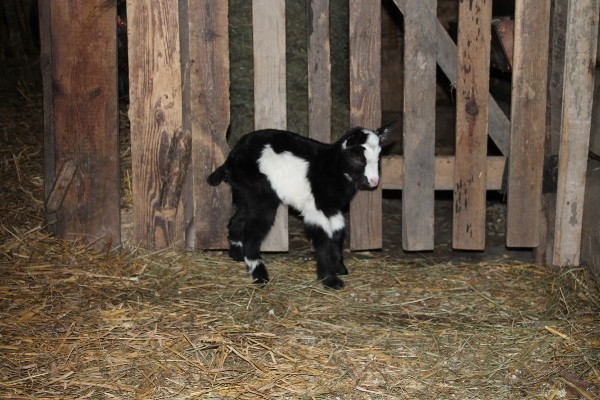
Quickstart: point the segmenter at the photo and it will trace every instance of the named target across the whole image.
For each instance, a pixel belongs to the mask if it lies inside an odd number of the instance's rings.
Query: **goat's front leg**
[[[335,236],[339,231],[334,233],[333,237],[331,237],[319,227],[313,226],[307,226],[306,230],[312,242],[315,252],[317,263],[317,278],[322,281],[324,286],[334,289],[342,289],[344,286],[344,282],[336,276],[340,273],[348,272],[341,261],[341,254],[339,254],[339,236]],[[343,232],[342,239],[343,241]]]
[[[334,264],[337,266],[336,270],[338,275],[347,275],[348,271],[344,263],[343,258],[343,250],[345,234],[345,229],[341,229],[333,233],[332,239],[334,248],[332,250],[332,256]]]

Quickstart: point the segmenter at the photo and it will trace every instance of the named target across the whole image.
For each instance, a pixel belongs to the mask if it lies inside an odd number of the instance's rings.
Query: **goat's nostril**
[[[376,187],[378,185],[379,179],[375,177],[371,178],[370,177],[369,182],[371,187]]]

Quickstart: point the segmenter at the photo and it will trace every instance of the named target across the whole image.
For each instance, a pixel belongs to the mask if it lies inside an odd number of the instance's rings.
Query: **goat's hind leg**
[[[230,246],[229,249],[229,256],[236,261],[244,261],[244,251],[243,246],[244,238],[243,236],[246,223],[246,205],[237,203],[236,206],[236,211],[229,221],[228,228],[229,233],[228,237]]]
[[[274,195],[272,196],[265,196],[258,198],[254,198],[248,205],[248,212],[243,235],[244,239],[243,241],[244,261],[249,275],[254,282],[259,284],[263,284],[269,282],[269,276],[260,254],[260,246],[273,225],[279,203],[279,199]]]

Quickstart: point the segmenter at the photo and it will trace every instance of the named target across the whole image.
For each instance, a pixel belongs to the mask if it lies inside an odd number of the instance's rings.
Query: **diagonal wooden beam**
[[[496,145],[503,155],[507,156],[509,151],[510,125],[509,120],[495,100],[489,94],[488,125],[488,133]],[[442,24],[438,20],[437,29],[437,41],[438,45],[437,58],[437,63],[451,82],[455,82],[457,78],[457,49],[456,45],[445,29]],[[407,0],[394,0],[394,2],[401,12],[405,15]]]

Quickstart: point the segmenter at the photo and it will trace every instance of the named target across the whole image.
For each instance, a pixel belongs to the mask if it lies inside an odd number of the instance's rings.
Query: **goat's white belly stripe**
[[[306,224],[318,226],[324,230],[330,239],[336,231],[342,230],[345,226],[344,218],[341,212],[330,217],[325,216],[325,214],[318,210],[311,210],[308,212],[303,212],[302,215]]]
[[[289,152],[275,153],[270,145],[266,145],[258,161],[259,170],[266,176],[277,195],[283,203],[296,209],[301,213],[306,223],[320,227],[332,238],[333,233],[344,228],[344,219],[341,213],[328,217],[316,207],[316,204],[307,175],[309,162]]]

